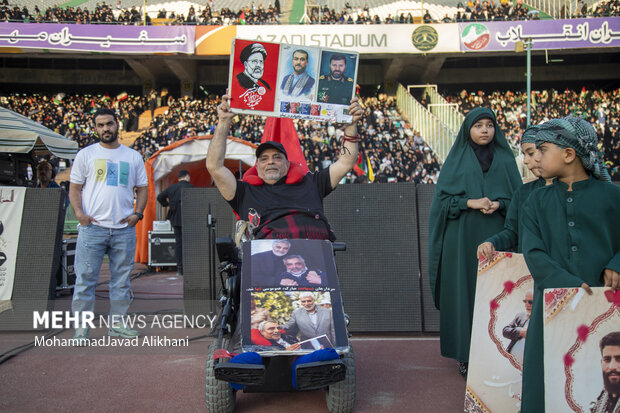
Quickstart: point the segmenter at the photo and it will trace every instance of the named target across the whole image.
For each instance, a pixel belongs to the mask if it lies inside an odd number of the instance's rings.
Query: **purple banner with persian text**
[[[23,23],[0,23],[0,47],[73,51],[119,53],[173,53],[194,54],[195,27],[191,26],[134,26],[112,25],[82,24],[45,24]]]
[[[598,18],[526,21],[492,22],[459,23],[459,29],[461,36],[461,51],[468,52],[476,51],[485,52],[515,50],[515,42],[531,39],[532,43],[532,50],[613,47],[620,47],[620,16],[610,18]]]

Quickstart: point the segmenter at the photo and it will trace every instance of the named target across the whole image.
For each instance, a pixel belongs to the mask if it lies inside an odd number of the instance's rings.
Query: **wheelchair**
[[[227,351],[236,347],[241,341],[240,317],[242,304],[241,262],[240,253],[231,238],[216,238],[216,248],[220,263],[218,270],[222,287],[219,302],[220,309],[214,329],[218,337],[209,347],[207,354],[205,376],[205,397],[207,411],[211,413],[227,413],[234,412],[236,393],[241,390],[250,393],[309,391],[323,389],[325,393],[327,408],[330,413],[347,413],[353,410],[356,388],[354,351],[349,342],[346,327],[350,321],[344,312],[344,334],[346,338],[347,347],[337,347],[338,358],[294,365],[295,360],[300,356],[293,354],[273,354],[260,356],[260,363],[238,364],[230,361],[234,353]],[[332,251],[344,251],[347,246],[343,243],[332,243]],[[333,252],[330,257],[333,263]]]

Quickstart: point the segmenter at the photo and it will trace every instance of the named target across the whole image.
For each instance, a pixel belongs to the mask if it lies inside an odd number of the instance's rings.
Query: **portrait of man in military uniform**
[[[353,78],[356,67],[356,59],[355,55],[348,55],[324,51],[322,55],[322,61],[329,60],[328,72],[320,76],[318,86],[318,93],[317,97],[319,102],[348,105],[353,96],[354,86],[354,82]],[[325,70],[325,64],[321,67]]]

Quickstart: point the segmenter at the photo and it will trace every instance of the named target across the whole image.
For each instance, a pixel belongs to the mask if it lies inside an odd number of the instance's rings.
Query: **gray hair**
[[[258,328],[259,331],[262,332],[266,329],[265,328],[266,323],[275,323],[277,326],[277,322],[274,321],[274,320],[268,319],[270,320],[265,320],[259,323]]]
[[[280,239],[273,241],[272,246],[272,247],[280,243],[287,244],[290,248],[291,244],[288,240],[284,239]]]
[[[301,300],[302,298],[311,297],[314,299],[315,299],[314,294],[311,292],[303,292],[299,294],[299,299]]]

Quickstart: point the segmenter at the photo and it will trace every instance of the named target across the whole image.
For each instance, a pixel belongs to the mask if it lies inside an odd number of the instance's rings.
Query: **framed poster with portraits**
[[[348,122],[352,119],[348,113],[350,101],[355,95],[359,57],[358,53],[341,51],[316,47],[271,43],[251,40],[233,39],[230,58],[229,89],[231,111],[238,113],[325,121]]]
[[[590,296],[582,288],[561,288],[545,290],[544,311],[544,329],[545,401],[546,411],[593,413],[620,412],[620,290],[615,290],[605,287],[594,287]]]
[[[464,412],[506,412],[515,413],[520,411],[523,354],[533,299],[533,281],[522,254],[497,252],[491,260],[479,261],[471,339],[469,363]]]
[[[241,325],[242,345],[244,351],[256,351],[264,355],[305,354],[324,348],[331,348],[344,352],[348,347],[348,337],[331,242],[326,240],[314,240],[296,239],[288,240],[269,239],[249,241],[243,244]]]

